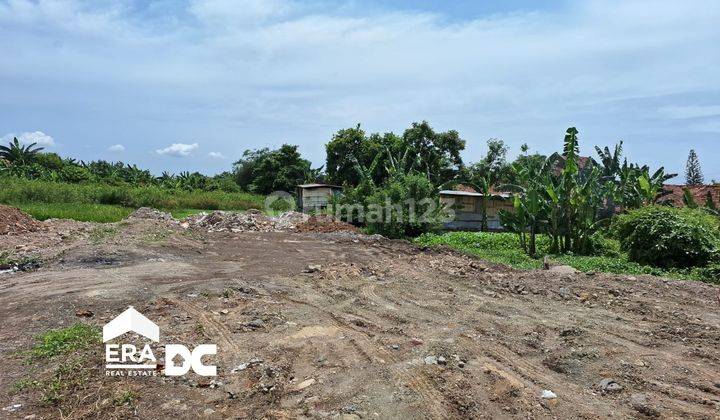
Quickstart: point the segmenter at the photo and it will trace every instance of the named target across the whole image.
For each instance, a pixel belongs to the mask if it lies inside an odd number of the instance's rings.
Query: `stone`
[[[612,378],[605,378],[600,381],[599,385],[600,389],[604,392],[616,392],[620,391],[624,388]]]
[[[439,356],[437,359],[437,363],[440,365],[445,365],[447,362],[446,358],[443,356]]]
[[[315,379],[314,378],[310,378],[298,384],[294,387],[293,386],[292,391],[297,392],[305,389],[309,387],[315,383]]]
[[[540,396],[540,398],[545,399],[553,399],[557,398],[557,396],[553,391],[549,390],[543,390]]]
[[[313,273],[318,272],[321,270],[322,266],[320,265],[316,265],[310,264],[302,271],[305,273]]]
[[[424,359],[425,364],[430,365],[439,363],[438,362],[438,360],[436,356],[435,356],[429,355],[431,356],[426,356]]]

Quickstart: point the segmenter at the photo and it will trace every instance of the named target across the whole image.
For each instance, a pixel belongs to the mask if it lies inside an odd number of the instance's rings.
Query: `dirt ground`
[[[299,417],[362,418],[550,418],[653,417],[720,418],[720,305],[717,285],[655,278],[511,270],[449,251],[420,249],[408,243],[348,233],[212,232],[189,230],[162,220],[134,220],[105,226],[51,220],[47,231],[0,237],[0,249],[39,256],[43,264],[34,271],[0,274],[0,405],[2,418],[74,418],[93,416],[112,418],[295,418]],[[219,354],[209,359],[219,367],[216,379],[191,374],[181,377],[105,378],[102,345],[81,354],[83,361],[64,377],[72,379],[59,402],[42,401],[37,390],[18,390],[19,381],[45,377],[70,356],[27,364],[23,355],[41,332],[82,322],[101,326],[131,305],[160,326],[162,343],[217,344]],[[117,396],[130,391],[134,397],[118,401]],[[542,398],[543,391],[551,391],[556,398]]]

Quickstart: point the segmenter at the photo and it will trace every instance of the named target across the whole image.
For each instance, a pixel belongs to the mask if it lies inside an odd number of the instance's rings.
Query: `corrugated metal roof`
[[[314,183],[311,183],[307,184],[302,184],[298,185],[298,187],[303,188],[318,188],[322,187],[335,188],[342,188],[342,186],[328,184]]]
[[[468,196],[482,197],[484,195],[481,193],[464,191],[450,190],[441,190],[440,193],[442,195]],[[510,198],[512,194],[506,193],[490,193],[490,197]]]

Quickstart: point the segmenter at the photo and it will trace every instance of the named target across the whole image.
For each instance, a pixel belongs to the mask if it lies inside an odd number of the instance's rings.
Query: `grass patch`
[[[127,391],[123,392],[116,396],[113,400],[113,404],[116,406],[128,405],[132,404],[135,399],[139,396],[132,390]]]
[[[10,269],[14,267],[22,271],[28,270],[39,267],[41,264],[40,258],[36,256],[28,256],[18,257],[11,251],[0,251],[0,270]]]
[[[521,269],[540,269],[543,263],[542,258],[532,258],[523,252],[517,235],[510,233],[458,232],[449,232],[444,234],[424,234],[414,240],[417,245],[433,247],[443,245],[494,263],[502,264]],[[582,272],[599,272],[629,275],[652,275],[679,279],[718,282],[718,279],[708,275],[706,270],[699,267],[688,269],[665,269],[644,265],[629,261],[626,254],[618,251],[616,241],[606,240],[605,251],[607,255],[589,256],[583,256],[570,254],[550,255],[550,260],[554,263],[568,265]],[[543,235],[538,235],[538,242],[539,255],[544,255],[543,251],[549,248],[550,239]]]
[[[130,208],[114,205],[75,203],[62,203],[12,202],[8,204],[16,207],[29,214],[38,220],[45,220],[53,218],[64,219],[71,219],[80,221],[105,223],[116,222],[128,216],[134,210]]]
[[[98,226],[89,233],[89,237],[90,241],[94,244],[98,244],[106,240],[115,236],[119,233],[119,229],[114,226]]]
[[[213,210],[201,209],[171,209],[170,212],[173,217],[178,220],[183,219],[190,216],[204,212],[208,213]]]
[[[0,182],[4,186],[0,191],[0,203],[12,204],[17,203],[70,203],[74,206],[80,204],[94,204],[109,205],[125,208],[151,207],[166,210],[200,209],[213,210],[246,210],[251,208],[262,209],[264,205],[264,196],[248,193],[232,193],[220,191],[209,191],[195,190],[191,191],[166,189],[155,186],[136,187],[125,185],[112,185],[93,183],[76,184],[57,182],[25,179],[13,177],[1,177]]]
[[[60,355],[65,355],[80,350],[86,349],[95,344],[101,344],[101,336],[99,327],[81,323],[77,323],[69,327],[51,330],[37,336],[38,341],[35,345],[29,352],[29,361],[51,358]]]

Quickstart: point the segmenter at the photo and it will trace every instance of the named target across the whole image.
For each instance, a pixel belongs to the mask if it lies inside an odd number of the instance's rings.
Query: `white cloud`
[[[124,146],[121,144],[117,144],[110,146],[107,150],[107,151],[112,152],[121,152],[125,150],[125,146]]]
[[[660,113],[670,118],[677,119],[684,119],[708,117],[720,115],[720,105],[716,105],[700,106],[695,105],[691,106],[667,106],[659,109]]]
[[[215,159],[221,160],[225,160],[227,158],[222,153],[216,152],[210,152],[209,154],[208,152],[208,157]]]
[[[13,138],[17,138],[22,144],[28,145],[36,142],[36,146],[43,147],[47,147],[54,146],[55,144],[53,137],[44,133],[41,131],[35,131],[33,132],[23,132],[18,134],[14,133],[9,133],[2,137],[3,143],[11,142]]]
[[[198,133],[227,142],[216,146],[219,151],[234,143],[254,148],[288,139],[300,145],[303,153],[317,164],[324,160],[323,144],[336,130],[361,122],[368,131],[401,131],[412,121],[427,119],[438,129],[457,129],[468,142],[467,160],[477,160],[487,137],[503,137],[514,150],[524,141],[543,154],[556,150],[566,127],[575,123],[585,137],[600,144],[631,135],[636,149],[657,150],[656,162],[677,170],[672,164],[687,146],[676,141],[688,128],[683,118],[711,116],[720,100],[719,1],[699,0],[693,2],[601,0],[533,4],[492,14],[472,13],[462,16],[423,11],[421,5],[401,9],[375,1],[373,8],[355,0],[337,1],[243,0],[198,0],[159,2],[157,6],[119,6],[112,2],[0,0],[1,56],[13,58],[13,66],[0,66],[0,126],[7,125],[19,102],[31,117],[60,124],[92,114],[84,132],[78,132],[72,140],[83,143],[112,124],[122,123],[122,133],[113,132],[108,142],[121,142],[135,150],[149,134],[156,138],[197,138]],[[182,148],[158,150],[160,154],[185,156]],[[702,109],[674,106],[680,104],[706,104]],[[664,147],[648,148],[661,140]],[[717,137],[708,138],[700,141],[717,142]]]
[[[187,144],[181,143],[174,143],[169,146],[165,148],[156,150],[156,154],[178,157],[186,157],[190,155],[193,151],[199,148],[198,143]]]

